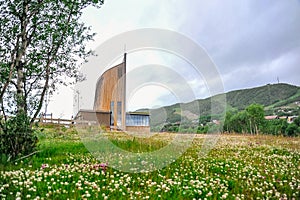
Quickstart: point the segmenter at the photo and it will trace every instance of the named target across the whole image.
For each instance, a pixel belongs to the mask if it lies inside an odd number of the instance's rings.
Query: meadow
[[[0,165],[0,199],[7,199],[300,199],[300,137],[285,137],[265,135],[221,135],[211,151],[206,154],[201,154],[201,148],[206,136],[202,134],[196,135],[190,147],[174,162],[161,169],[152,172],[134,173],[119,171],[111,167],[107,161],[96,159],[85,147],[75,130],[69,129],[62,130],[50,129],[46,129],[38,132],[39,140],[38,152],[32,156],[10,163],[2,161]],[[147,152],[154,151],[168,144],[175,134],[161,133],[146,139],[127,135],[123,133],[108,133],[110,140],[116,145],[125,150],[132,152]]]

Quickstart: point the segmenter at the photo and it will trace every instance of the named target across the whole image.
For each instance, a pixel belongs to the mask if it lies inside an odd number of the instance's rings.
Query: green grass
[[[144,138],[132,137],[134,136],[128,137],[124,137],[124,135],[122,136],[118,135],[120,136],[117,138],[110,138],[110,140],[114,145],[127,151],[138,153],[145,152],[150,152],[161,149],[162,148],[168,144],[168,142],[161,140],[154,140],[150,138],[145,140]]]
[[[33,156],[11,164],[1,164],[0,181],[0,199],[15,199],[19,197],[23,199],[70,199],[191,199],[248,199],[265,198],[276,199],[284,198],[291,199],[300,199],[300,138],[291,138],[268,136],[231,135],[222,135],[208,154],[203,154],[202,147],[206,140],[204,135],[197,135],[190,146],[175,162],[155,171],[143,173],[129,173],[111,168],[109,160],[100,160],[92,156],[90,152],[86,149],[87,143],[82,143],[79,136],[70,130],[64,135],[53,133],[50,129],[44,134],[40,134],[41,138],[39,146],[39,152]],[[165,133],[147,138],[137,137],[120,133],[105,133],[106,137],[116,146],[131,153],[154,152],[172,141],[175,135]],[[116,156],[111,152],[115,160],[126,161],[121,155]],[[102,146],[97,146],[98,151]],[[149,160],[147,164],[152,164]],[[108,167],[105,167],[107,161]]]
[[[8,162],[0,163],[0,170],[7,170],[18,169],[24,167],[26,168],[30,165],[33,169],[37,169],[44,163],[55,164],[64,163],[67,159],[69,154],[74,154],[89,155],[89,153],[82,142],[79,140],[55,138],[45,138],[39,140],[38,148],[35,154],[28,158],[13,162]]]

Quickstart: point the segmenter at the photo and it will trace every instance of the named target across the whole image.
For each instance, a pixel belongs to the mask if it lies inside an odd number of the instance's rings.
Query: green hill
[[[227,104],[235,108],[242,109],[243,109],[247,106],[253,103],[257,103],[265,106],[271,106],[275,104],[281,102],[283,106],[284,105],[288,104],[291,100],[295,101],[300,100],[300,87],[295,86],[281,83],[282,84],[269,84],[264,86],[248,89],[240,90],[229,92],[226,94]],[[294,97],[295,95],[296,99]]]
[[[251,104],[256,103],[263,105],[265,107],[266,115],[277,114],[285,115],[298,114],[300,110],[300,103],[296,103],[300,101],[300,87],[287,84],[282,83],[278,84],[269,84],[264,86],[227,92],[225,95],[226,97],[226,110],[242,110]],[[151,116],[156,116],[160,119],[152,118],[151,119],[155,125],[155,121],[162,121],[164,116],[167,123],[175,123],[181,121],[182,119],[186,119],[191,121],[196,119],[200,116],[210,116],[212,112],[211,108],[213,104],[213,113],[217,115],[224,111],[222,104],[212,103],[221,99],[223,95],[217,95],[210,98],[196,100],[192,102],[180,104],[178,103],[173,105],[167,106],[157,109],[150,110]],[[181,112],[182,109],[185,112]]]

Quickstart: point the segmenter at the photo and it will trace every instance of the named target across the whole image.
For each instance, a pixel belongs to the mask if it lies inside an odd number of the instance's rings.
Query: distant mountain
[[[293,112],[290,110],[300,110],[300,87],[282,83],[277,84],[269,84],[264,86],[227,92],[226,94],[226,110],[238,111],[244,109],[249,105],[253,103],[257,103],[264,106],[267,114],[273,114],[280,111],[289,110],[286,112]],[[179,103],[172,105],[156,109],[148,110],[152,116],[157,116],[153,120],[155,125],[155,121],[160,121],[165,119],[167,123],[175,123],[180,121],[182,117],[189,120],[193,120],[197,119],[199,115],[202,116],[211,116],[211,109],[212,101],[218,101],[218,99],[222,98],[222,95],[217,95],[210,98],[196,100],[192,102],[179,104]],[[224,109],[221,104],[215,103],[214,106],[214,113],[218,115],[218,111],[222,112]],[[143,111],[147,111],[145,108]]]

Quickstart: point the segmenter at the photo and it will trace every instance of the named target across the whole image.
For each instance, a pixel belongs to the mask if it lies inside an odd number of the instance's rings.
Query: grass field
[[[7,199],[300,199],[300,138],[294,138],[267,136],[231,135],[221,135],[217,143],[211,151],[206,155],[201,154],[201,149],[204,139],[204,135],[197,135],[189,149],[173,163],[161,169],[152,172],[142,173],[127,173],[110,168],[106,160],[98,160],[92,156],[81,141],[78,135],[72,131],[67,130],[62,134],[57,134],[50,131],[39,134],[39,152],[32,156],[13,163],[1,163],[0,168],[0,199]],[[146,139],[130,136],[120,133],[112,133],[108,136],[114,144],[125,150],[133,152],[140,152],[155,151],[168,143],[175,136],[166,132]]]

